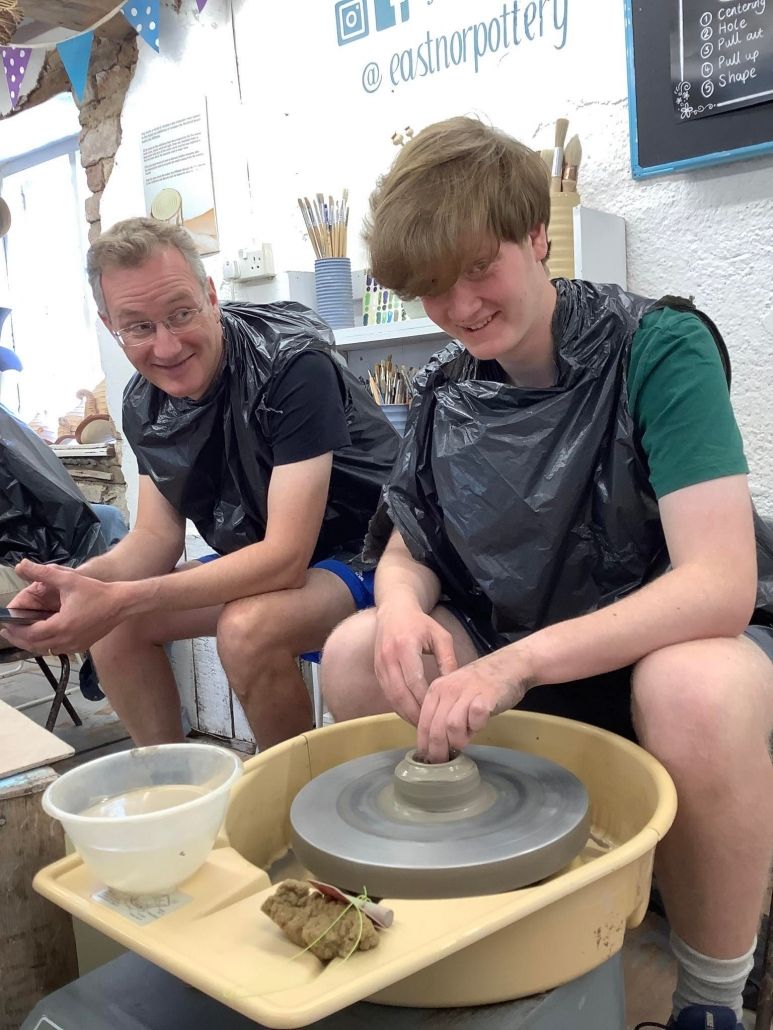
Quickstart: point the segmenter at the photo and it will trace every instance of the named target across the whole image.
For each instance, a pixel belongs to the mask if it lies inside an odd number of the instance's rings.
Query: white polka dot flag
[[[159,0],[131,0],[122,7],[122,12],[137,33],[155,50],[159,52]]]
[[[29,48],[21,48],[6,46],[0,50],[12,108],[15,108],[20,96],[22,82],[26,71],[31,51]]]
[[[73,90],[79,102],[82,102],[85,89],[94,33],[89,31],[73,37],[58,44],[57,49],[72,84]]]

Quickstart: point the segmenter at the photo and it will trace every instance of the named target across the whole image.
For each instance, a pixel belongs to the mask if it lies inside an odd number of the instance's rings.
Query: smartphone
[[[56,613],[49,611],[30,609],[20,609],[0,608],[0,623],[14,623],[18,625],[29,625],[46,619]]]

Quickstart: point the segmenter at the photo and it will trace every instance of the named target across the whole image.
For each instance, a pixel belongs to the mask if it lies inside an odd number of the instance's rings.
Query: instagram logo
[[[367,6],[367,0],[338,0],[335,7],[337,33],[339,47],[366,36],[369,32]]]
[[[401,23],[407,22],[409,18],[409,0],[375,0],[375,8],[376,28],[378,32],[395,26],[398,22]]]

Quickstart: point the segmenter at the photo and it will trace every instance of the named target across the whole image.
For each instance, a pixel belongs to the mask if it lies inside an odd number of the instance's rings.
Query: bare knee
[[[281,639],[276,622],[271,616],[269,606],[263,603],[261,597],[251,597],[230,602],[224,606],[217,623],[217,648],[220,659],[229,678],[237,678],[240,671],[246,668],[255,669],[259,663],[268,660],[273,649],[281,647]]]
[[[138,653],[140,649],[158,643],[155,638],[152,623],[145,615],[126,619],[113,630],[89,648],[89,652],[99,671],[116,663],[123,665]]]
[[[633,721],[642,744],[670,767],[694,767],[707,773],[725,758],[734,760],[743,749],[766,744],[770,726],[773,666],[756,646],[744,638],[717,638],[673,645],[652,653],[638,662],[634,670],[632,686]]]
[[[374,657],[376,626],[375,609],[370,609],[353,615],[337,626],[326,641],[321,666],[321,686],[328,708],[338,721],[389,710],[376,679],[374,671]]]

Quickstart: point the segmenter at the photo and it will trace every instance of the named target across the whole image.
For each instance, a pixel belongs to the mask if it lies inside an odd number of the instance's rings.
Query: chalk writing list
[[[722,0],[676,0],[671,28],[671,71],[675,113],[680,120],[706,117],[739,108],[773,101],[773,0],[744,0],[737,2]]]

